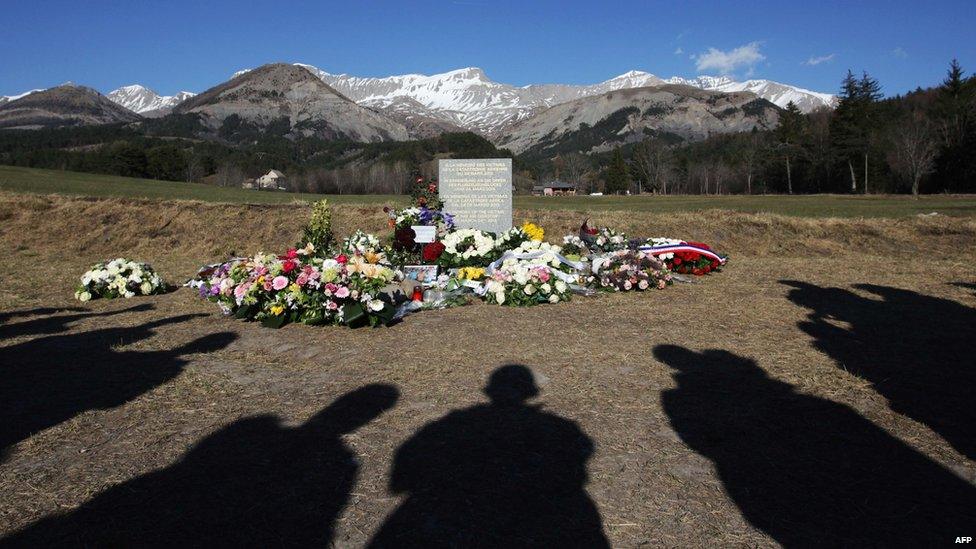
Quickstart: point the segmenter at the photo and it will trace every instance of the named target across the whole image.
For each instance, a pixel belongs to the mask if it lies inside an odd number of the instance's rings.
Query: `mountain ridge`
[[[729,133],[772,128],[778,122],[780,107],[749,92],[718,92],[681,84],[663,84],[655,86],[619,89],[555,105],[530,118],[517,122],[496,139],[497,146],[510,149],[517,154],[531,152],[548,155],[570,152],[602,152],[611,147],[637,142],[649,136],[663,137],[668,140],[693,141],[703,139],[714,133]]]
[[[0,128],[19,128],[30,129],[35,128],[101,124],[140,121],[141,116],[113,102],[96,90],[88,87],[68,83],[57,87],[29,93],[0,105]]]
[[[371,142],[408,139],[408,133],[405,127],[384,115],[356,104],[303,67],[281,63],[272,63],[240,74],[176,105],[173,114],[198,114],[203,124],[214,134],[267,129],[273,127],[284,135],[316,136],[325,139],[346,139],[354,141]],[[232,127],[225,127],[229,121]]]

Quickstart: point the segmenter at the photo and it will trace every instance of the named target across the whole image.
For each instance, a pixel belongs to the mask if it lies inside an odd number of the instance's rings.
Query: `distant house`
[[[575,185],[566,182],[556,181],[533,186],[532,190],[532,194],[538,196],[576,195],[576,189]]]
[[[287,190],[287,177],[280,171],[272,169],[266,174],[256,179],[256,188],[263,190]]]

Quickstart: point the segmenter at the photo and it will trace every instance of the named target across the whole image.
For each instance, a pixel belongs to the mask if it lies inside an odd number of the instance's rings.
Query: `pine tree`
[[[804,115],[793,101],[789,101],[784,112],[780,116],[779,124],[775,132],[776,137],[779,143],[779,147],[783,154],[786,165],[787,177],[787,189],[789,194],[793,194],[791,160],[796,152],[798,144],[803,132],[805,120]]]
[[[957,60],[953,59],[947,72],[946,78],[943,82],[938,91],[936,110],[945,147],[949,147],[960,141],[966,125],[969,112],[968,105],[967,88],[965,84],[964,72]]]
[[[612,161],[608,169],[605,190],[607,194],[617,194],[625,192],[630,187],[630,175],[629,170],[624,160],[623,155],[619,147],[615,149]]]
[[[831,125],[831,133],[833,144],[847,162],[851,177],[851,192],[857,192],[857,179],[854,165],[863,159],[865,169],[863,186],[865,194],[868,189],[868,151],[875,124],[875,105],[881,97],[881,85],[864,71],[860,80],[856,79],[852,71],[849,70],[842,83],[839,100]]]
[[[972,192],[976,169],[976,156],[972,152],[976,143],[976,77],[965,78],[965,72],[957,60],[953,59],[947,72],[947,76],[939,88],[933,112],[933,117],[941,143],[940,153],[937,159],[935,180],[943,182],[945,190],[953,189]]]

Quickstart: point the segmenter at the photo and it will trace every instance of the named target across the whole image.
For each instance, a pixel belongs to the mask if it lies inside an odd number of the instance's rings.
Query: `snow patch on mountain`
[[[717,91],[729,93],[746,91],[751,92],[783,108],[791,101],[799,107],[802,112],[810,112],[821,107],[834,107],[837,98],[833,95],[809,90],[768,80],[748,80],[741,82],[737,82],[727,77],[700,76],[692,79],[686,79],[679,77],[672,77],[665,81],[670,84],[680,84],[692,86],[711,91]]]
[[[10,101],[14,101],[21,98],[33,93],[37,92],[44,91],[44,89],[34,89],[20,94],[9,96],[0,96],[0,105],[1,105]]]

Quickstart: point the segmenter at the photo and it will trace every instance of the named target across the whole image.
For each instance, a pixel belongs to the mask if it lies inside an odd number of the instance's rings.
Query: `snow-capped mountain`
[[[141,85],[136,84],[121,87],[107,94],[108,99],[122,106],[137,113],[150,116],[161,116],[169,113],[175,106],[189,98],[193,97],[197,94],[186,91],[182,91],[172,96],[162,96],[150,89]]]
[[[404,117],[404,109],[409,107],[413,116],[441,121],[492,136],[548,107],[585,97],[594,96],[621,89],[677,84],[693,86],[704,90],[726,92],[749,91],[783,108],[792,99],[805,113],[823,105],[832,106],[834,96],[766,80],[734,81],[726,77],[701,76],[694,79],[675,78],[663,79],[644,71],[631,71],[597,84],[587,85],[538,84],[519,87],[490,80],[481,69],[472,67],[431,75],[411,74],[378,78],[359,77],[345,74],[332,74],[310,65],[299,63],[342,94],[361,105],[384,111],[395,108],[399,117]]]
[[[20,94],[9,96],[0,96],[0,105],[12,101],[19,99],[33,93],[37,92],[44,91],[44,89],[34,89]]]

